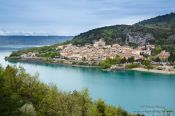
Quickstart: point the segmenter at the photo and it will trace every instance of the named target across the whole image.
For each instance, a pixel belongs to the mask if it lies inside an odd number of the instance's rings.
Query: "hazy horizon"
[[[121,24],[131,25],[142,20],[148,19],[157,16],[170,13],[175,11],[175,6],[174,8],[175,1],[169,0],[121,0],[115,1],[117,0],[79,0],[75,1],[67,0],[62,1],[50,0],[36,0],[38,1],[32,0],[28,1],[18,0],[6,0],[4,1],[0,1],[0,10],[1,14],[0,23],[0,35],[47,35],[74,36],[80,33],[96,28],[106,26]]]

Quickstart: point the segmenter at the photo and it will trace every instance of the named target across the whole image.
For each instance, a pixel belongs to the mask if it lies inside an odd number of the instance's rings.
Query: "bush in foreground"
[[[54,85],[48,85],[43,83],[39,80],[37,75],[33,76],[25,72],[26,71],[22,68],[16,68],[9,66],[5,68],[0,67],[0,102],[0,115],[3,116],[8,116],[6,115],[14,116],[19,115],[36,116],[34,115],[41,116],[131,116],[125,110],[113,106],[107,105],[102,100],[98,100],[94,103],[89,95],[87,90],[84,90],[80,92],[75,91],[71,92],[63,92],[57,89],[58,88]]]

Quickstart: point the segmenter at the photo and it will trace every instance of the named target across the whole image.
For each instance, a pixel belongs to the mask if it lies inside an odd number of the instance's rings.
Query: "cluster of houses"
[[[133,56],[136,60],[139,59],[143,59],[143,56],[140,55],[140,51],[132,48],[128,46],[121,46],[118,44],[108,45],[107,46],[103,40],[98,40],[100,41],[96,41],[93,45],[86,45],[82,47],[78,47],[70,44],[65,46],[60,52],[61,56],[63,56],[69,59],[79,61],[85,60],[90,62],[91,61],[99,62],[100,61],[109,57],[115,57],[117,55],[123,57],[127,58],[126,59]]]
[[[31,58],[35,58],[36,57],[36,53],[31,52],[27,52],[29,53],[23,54],[22,53],[21,58],[26,58],[30,59]]]
[[[124,59],[124,57],[127,59],[131,57],[134,57],[137,62],[137,60],[139,61],[144,59],[144,55],[146,55],[150,56],[151,55],[151,51],[156,47],[153,45],[151,45],[141,46],[135,49],[131,48],[133,47],[125,46],[120,46],[119,44],[107,45],[105,43],[101,38],[99,41],[94,42],[94,44],[92,45],[87,45],[80,47],[70,44],[62,46],[58,46],[57,50],[58,49],[60,49],[60,53],[62,57],[65,57],[71,60],[80,61],[96,62],[97,63],[100,61],[105,59],[109,57],[114,57],[117,55]],[[162,58],[168,58],[170,54],[168,53],[170,52],[162,51],[159,56]]]
[[[120,56],[121,58],[125,58],[127,59],[131,57],[134,57],[136,61],[140,61],[144,59],[144,55],[151,56],[151,54],[152,50],[156,47],[153,45],[139,46],[138,48],[134,49],[132,47],[126,46],[120,46],[119,44],[107,45],[106,44],[103,40],[104,39],[100,39],[99,41],[94,42],[94,44],[92,45],[87,45],[79,47],[71,44],[57,46],[56,50],[59,52],[61,57],[57,58],[58,59],[54,58],[56,60],[60,60],[60,59],[64,60],[65,59],[69,59],[70,61],[81,62],[86,62],[89,64],[96,63],[97,65],[100,61],[105,59],[109,57],[112,58],[116,57],[116,55]],[[21,55],[21,58],[28,58],[28,59],[37,57],[36,53],[29,52],[29,53]],[[165,59],[169,57],[170,55],[170,53],[165,51],[162,51],[159,55],[160,58]]]

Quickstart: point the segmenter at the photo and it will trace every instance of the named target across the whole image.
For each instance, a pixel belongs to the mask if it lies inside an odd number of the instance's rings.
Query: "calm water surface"
[[[9,55],[13,49],[0,49],[0,63],[4,66],[11,65],[22,66],[30,73],[35,74],[37,71],[40,75],[40,78],[43,82],[48,83],[53,83],[57,85],[61,90],[69,91],[74,90],[81,90],[84,88],[88,88],[89,91],[94,100],[100,98],[104,99],[108,103],[114,105],[120,106],[130,111],[140,110],[140,107],[144,105],[164,106],[175,111],[175,75],[165,75],[148,73],[133,71],[123,71],[114,73],[112,72],[104,72],[98,69],[94,68],[84,68],[67,66],[59,65],[34,64],[20,63],[13,64],[5,61],[4,57]]]

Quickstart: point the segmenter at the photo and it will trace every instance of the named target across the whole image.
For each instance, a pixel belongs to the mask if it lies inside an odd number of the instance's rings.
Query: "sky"
[[[94,28],[112,25],[121,24],[133,24],[144,19],[147,19],[156,16],[173,12],[175,11],[175,0],[0,0],[0,35],[5,34],[14,34],[49,35],[76,35]]]

